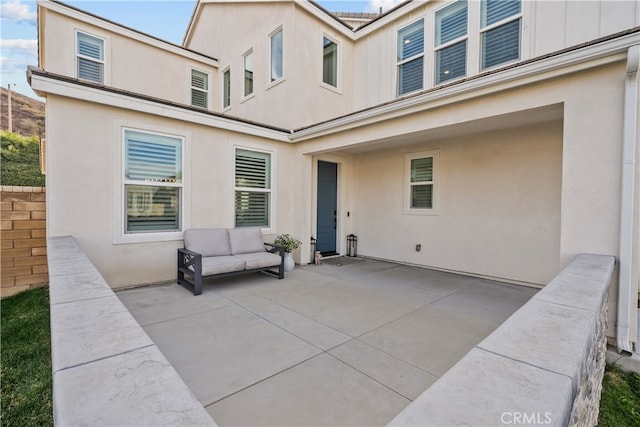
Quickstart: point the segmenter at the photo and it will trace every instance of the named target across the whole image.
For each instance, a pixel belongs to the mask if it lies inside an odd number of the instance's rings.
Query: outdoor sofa
[[[261,271],[274,275],[280,279],[284,278],[284,248],[263,242],[261,228],[237,228],[233,229],[217,228],[215,229],[190,229],[184,231],[184,248],[178,249],[177,258],[177,281],[198,296],[202,293],[202,284],[203,280]]]

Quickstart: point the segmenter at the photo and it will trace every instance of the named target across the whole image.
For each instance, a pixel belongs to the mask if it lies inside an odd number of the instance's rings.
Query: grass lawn
[[[0,333],[1,337],[0,366],[1,399],[0,422],[1,426],[46,426],[53,425],[52,406],[52,376],[50,342],[49,296],[47,287],[23,292],[8,298],[2,299],[0,310],[1,322]]]
[[[598,427],[635,427],[640,426],[640,374],[633,372],[625,372],[613,365],[607,365],[603,381],[603,387],[601,396],[599,417],[598,422]]]

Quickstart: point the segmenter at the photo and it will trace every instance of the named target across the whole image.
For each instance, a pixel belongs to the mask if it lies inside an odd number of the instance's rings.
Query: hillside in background
[[[45,127],[45,103],[28,97],[14,91],[12,91],[12,125],[14,133],[25,136],[33,136],[44,137]],[[7,102],[8,96],[8,92],[7,88],[0,88],[0,128],[5,131],[8,130],[8,106]]]

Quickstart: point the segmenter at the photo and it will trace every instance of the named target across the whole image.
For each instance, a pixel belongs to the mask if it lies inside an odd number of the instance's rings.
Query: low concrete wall
[[[0,216],[1,266],[1,276],[0,297],[7,297],[24,290],[46,285],[48,281],[46,235],[45,188],[38,187],[0,186],[0,198],[1,212]]]
[[[614,273],[615,258],[608,256],[582,254],[578,256],[542,290],[469,353],[394,419],[389,425],[429,426],[434,425],[523,425],[594,426],[597,420],[602,379],[605,364],[607,292]]]
[[[69,236],[48,238],[50,288],[54,421],[56,425],[131,425],[216,426],[214,422],[175,370],[120,301],[73,239]]]

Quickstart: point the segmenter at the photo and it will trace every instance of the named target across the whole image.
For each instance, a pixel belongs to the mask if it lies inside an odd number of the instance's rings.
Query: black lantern
[[[347,236],[347,256],[352,257],[357,257],[357,236],[353,234],[351,234]]]
[[[313,264],[315,263],[316,252],[317,244],[317,240],[312,236],[311,235],[310,242],[310,247],[311,245],[310,252],[310,263]]]

